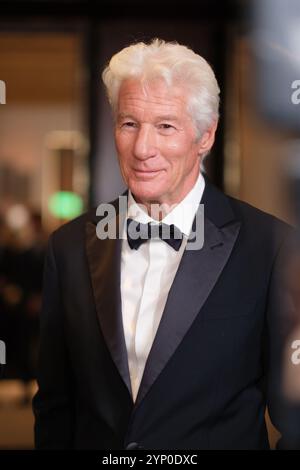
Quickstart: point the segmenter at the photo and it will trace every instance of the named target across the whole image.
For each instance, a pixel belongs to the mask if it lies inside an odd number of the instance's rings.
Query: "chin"
[[[155,201],[159,201],[163,193],[163,191],[159,188],[155,187],[155,184],[148,182],[142,181],[144,182],[132,182],[132,184],[129,184],[129,187],[134,196],[137,200],[146,202]]]

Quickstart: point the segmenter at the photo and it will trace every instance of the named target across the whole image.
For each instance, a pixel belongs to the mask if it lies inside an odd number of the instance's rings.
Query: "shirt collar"
[[[203,176],[200,172],[197,180],[194,186],[181,202],[176,205],[164,218],[160,221],[169,225],[173,224],[180,229],[182,233],[188,237],[191,230],[193,221],[201,200],[205,186],[205,181]],[[128,192],[128,205],[127,216],[132,218],[138,222],[143,223],[156,223],[158,222],[150,217],[135,200],[130,190]]]

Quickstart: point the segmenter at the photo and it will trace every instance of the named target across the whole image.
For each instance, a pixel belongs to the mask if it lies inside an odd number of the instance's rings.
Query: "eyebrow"
[[[163,116],[159,116],[158,115],[157,120],[162,121],[178,121],[178,117],[173,115],[161,115]]]
[[[117,116],[118,121],[120,119],[131,119],[135,120],[135,119],[131,114],[123,113],[119,113]]]
[[[158,116],[154,119],[157,121],[178,121],[178,117],[173,115],[160,115],[162,116]],[[118,121],[120,119],[129,119],[136,120],[136,119],[133,115],[124,113],[120,113],[117,117]]]

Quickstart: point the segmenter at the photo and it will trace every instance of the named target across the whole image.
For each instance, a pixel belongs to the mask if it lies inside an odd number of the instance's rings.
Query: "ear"
[[[210,128],[206,130],[199,140],[197,146],[198,144],[198,152],[199,156],[200,156],[205,153],[209,152],[214,143],[215,138],[215,134],[217,127],[218,123],[216,120],[210,127]]]

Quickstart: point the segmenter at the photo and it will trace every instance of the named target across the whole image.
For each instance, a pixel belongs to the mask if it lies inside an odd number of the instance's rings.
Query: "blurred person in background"
[[[45,251],[45,235],[42,228],[40,215],[35,211],[31,211],[24,207],[14,206],[7,213],[7,219],[3,225],[3,231],[6,235],[2,243],[0,266],[1,289],[0,287],[1,319],[3,326],[3,333],[1,330],[1,338],[5,341],[7,348],[7,363],[5,370],[4,378],[14,378],[21,379],[25,384],[36,377],[36,371],[39,328],[39,318],[41,305],[42,276]],[[17,226],[13,221],[18,220]]]
[[[94,209],[57,230],[50,237],[47,254],[41,323],[41,342],[38,381],[39,389],[33,401],[36,447],[40,449],[269,449],[265,420],[266,405],[276,427],[281,431],[281,362],[285,341],[280,324],[287,318],[279,306],[284,305],[285,289],[279,289],[284,255],[289,242],[290,228],[278,219],[219,191],[200,170],[202,161],[213,145],[219,114],[219,88],[212,69],[204,59],[185,46],[156,39],[149,44],[139,43],[131,45],[113,56],[103,75],[115,119],[115,139],[121,171],[127,187],[128,204],[122,213],[118,199],[111,204],[117,213],[107,218]],[[187,249],[200,209],[199,203],[204,205],[204,243],[202,249]],[[102,237],[99,228],[104,221],[120,228],[125,237]],[[147,239],[152,225],[158,227],[159,237]],[[169,238],[161,236],[164,226],[169,226]],[[132,227],[142,236],[134,238]],[[154,214],[152,210],[156,203],[160,210]],[[196,225],[196,237],[202,229]]]

